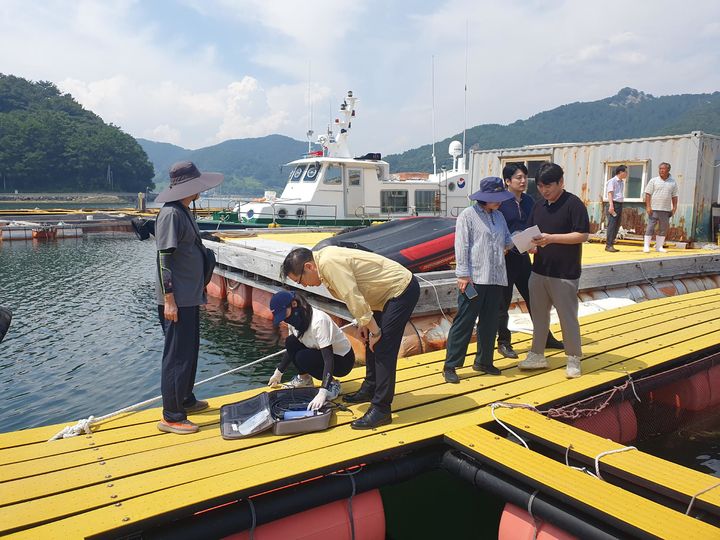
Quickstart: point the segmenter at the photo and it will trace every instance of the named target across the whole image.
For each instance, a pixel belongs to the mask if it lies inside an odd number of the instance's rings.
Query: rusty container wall
[[[646,163],[643,178],[643,189],[650,178],[657,176],[659,163],[666,161],[672,165],[671,174],[678,183],[679,193],[678,211],[671,221],[671,228],[668,234],[669,240],[710,240],[710,209],[715,161],[720,160],[720,138],[698,132],[684,135],[600,142],[539,145],[497,150],[474,150],[471,154],[471,184],[474,190],[482,177],[492,175],[500,176],[503,160],[538,158],[546,155],[564,168],[566,189],[582,198],[587,205],[591,221],[591,230],[595,231],[600,228],[604,221],[603,191],[606,178],[607,163],[638,162]],[[643,198],[626,200],[622,226],[642,236],[647,222]]]
[[[694,237],[701,241],[716,241],[712,236],[712,205],[720,202],[720,163],[720,136],[699,133],[697,142],[699,150],[698,155],[698,180],[695,193],[694,222],[693,220]]]

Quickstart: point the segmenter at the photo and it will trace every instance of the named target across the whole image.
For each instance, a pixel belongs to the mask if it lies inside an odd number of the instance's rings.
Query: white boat
[[[349,92],[340,108],[340,116],[335,122],[335,133],[331,130],[317,139],[322,149],[287,164],[291,171],[287,183],[279,198],[272,192],[266,192],[265,197],[239,205],[233,212],[224,212],[222,216],[215,216],[214,222],[222,221],[226,225],[233,223],[240,226],[266,226],[274,224],[295,226],[334,225],[350,226],[411,216],[455,216],[469,204],[470,184],[462,144],[456,140],[450,144],[449,151],[453,159],[453,168],[436,174],[410,173],[393,175],[387,162],[382,160],[380,154],[367,154],[358,158],[353,158],[347,142],[355,115],[356,96]]]

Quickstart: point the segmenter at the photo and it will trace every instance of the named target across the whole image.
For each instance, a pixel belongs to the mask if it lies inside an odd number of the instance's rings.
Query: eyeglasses
[[[301,270],[301,272],[298,277],[298,284],[303,285],[302,280],[305,268],[304,263]]]

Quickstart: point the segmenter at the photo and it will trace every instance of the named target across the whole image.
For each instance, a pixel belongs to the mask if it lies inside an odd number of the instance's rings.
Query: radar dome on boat
[[[452,141],[449,146],[449,154],[454,157],[458,157],[462,155],[463,153],[462,143],[458,141]]]

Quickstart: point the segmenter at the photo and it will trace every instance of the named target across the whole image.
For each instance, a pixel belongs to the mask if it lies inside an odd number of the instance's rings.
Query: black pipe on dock
[[[441,467],[445,470],[479,488],[498,496],[504,500],[526,510],[532,497],[532,515],[550,523],[580,538],[591,540],[607,540],[641,536],[642,532],[621,522],[614,523],[617,529],[590,516],[584,515],[576,509],[544,494],[538,494],[533,498],[533,490],[504,474],[479,465],[470,458],[457,451],[448,451],[442,456]]]
[[[201,514],[183,518],[169,524],[137,531],[137,523],[134,533],[114,529],[112,537],[117,538],[127,533],[126,538],[161,539],[175,539],[218,538],[252,528],[254,510],[256,526],[283,518],[309,509],[340,500],[380,487],[408,480],[428,471],[437,469],[445,447],[436,447],[423,450],[394,459],[366,465],[359,469],[347,473],[329,474],[317,480],[309,481],[262,495],[252,497],[252,508],[246,499]]]

